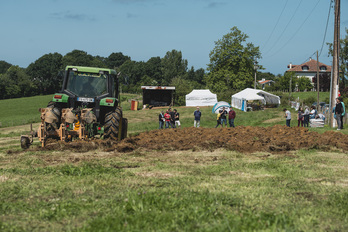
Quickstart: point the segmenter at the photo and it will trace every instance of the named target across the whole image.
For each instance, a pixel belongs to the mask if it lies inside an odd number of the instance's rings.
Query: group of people
[[[319,119],[325,120],[325,116],[322,114],[318,114],[315,106],[311,106],[310,109],[306,106],[304,111],[301,106],[298,110],[297,115],[298,127],[309,127],[310,119]],[[167,128],[180,128],[181,124],[179,120],[179,114],[175,108],[173,112],[170,107],[165,114],[162,110],[159,115],[159,129]],[[236,115],[236,113],[231,106],[229,109],[224,107],[217,113],[217,123],[215,127],[216,128],[220,126],[223,127],[227,127],[227,118],[228,116],[229,127],[235,127],[234,122]],[[334,116],[336,118],[338,126],[337,130],[343,129],[343,117],[345,114],[345,106],[341,98],[336,98],[336,105],[333,110]],[[200,122],[202,114],[198,106],[194,112],[194,127],[200,127]],[[288,109],[284,108],[283,110],[285,113],[286,122],[286,126],[290,127],[291,117],[291,113]]]
[[[310,109],[306,106],[304,111],[302,107],[300,107],[297,113],[298,127],[309,127],[309,120],[312,119],[320,119],[325,120],[325,116],[322,114],[318,114],[318,113],[315,106],[311,106]],[[343,117],[345,114],[345,107],[343,102],[341,98],[336,98],[336,105],[333,110],[334,116],[336,118],[338,126],[337,130],[339,130],[343,129]],[[286,119],[286,126],[290,127],[291,117],[291,112],[285,108],[284,109],[285,115],[284,115]]]
[[[310,111],[309,108],[306,106],[304,111],[302,107],[299,107],[297,115],[298,125],[298,127],[309,127],[309,120],[312,119],[320,118],[323,119],[323,114],[321,118],[320,115],[319,116],[315,106],[311,106]]]
[[[220,109],[219,112],[217,116],[217,125],[214,127],[217,128],[219,126],[223,127],[225,125],[226,128],[227,126],[227,114],[228,116],[229,126],[231,127],[235,127],[234,122],[235,116],[236,118],[236,113],[231,106],[228,113],[224,106],[221,111]]]
[[[173,112],[170,107],[165,113],[162,111],[160,112],[159,117],[159,129],[163,129],[163,127],[167,128],[171,127],[172,128],[181,127],[181,124],[179,120],[179,114],[175,108]]]
[[[298,127],[309,127],[309,120],[312,119],[317,119],[319,118],[325,120],[325,116],[321,114],[318,114],[318,113],[315,106],[311,106],[310,109],[306,106],[304,111],[302,107],[299,107],[297,114]],[[291,117],[291,112],[285,108],[284,110],[285,114],[286,122],[286,126],[290,127]]]
[[[165,114],[162,110],[159,115],[159,129],[168,128],[180,128],[181,124],[179,120],[179,114],[175,108],[173,112],[170,107]],[[219,112],[217,116],[217,124],[215,128],[221,125],[222,128],[224,124],[227,128],[227,118],[228,116],[229,126],[231,127],[235,127],[234,122],[235,116],[236,118],[236,113],[231,106],[228,112],[227,111],[225,107],[223,107]],[[200,122],[202,114],[199,107],[197,107],[193,114],[194,116],[194,127],[200,127]]]

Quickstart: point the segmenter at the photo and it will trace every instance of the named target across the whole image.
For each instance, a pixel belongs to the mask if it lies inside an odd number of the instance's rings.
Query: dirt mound
[[[214,150],[220,148],[224,148],[229,150],[233,150],[244,153],[250,153],[259,151],[268,152],[281,152],[301,149],[302,148],[319,148],[326,149],[329,147],[335,147],[344,150],[348,148],[348,136],[340,133],[330,131],[322,134],[315,132],[311,132],[305,128],[289,127],[277,125],[272,127],[243,127],[215,129],[216,128],[190,128],[178,129],[158,130],[142,133],[137,136],[120,142],[115,148],[119,150],[117,146],[133,148],[139,148],[140,147],[151,150],[182,150],[199,149]]]
[[[316,148],[319,149],[329,149],[332,147],[344,150],[348,150],[348,136],[335,131],[329,131],[322,134],[315,132],[311,132],[305,128],[289,127],[277,125],[272,127],[245,127],[241,126],[234,128],[223,128],[219,129],[211,128],[192,128],[157,130],[142,133],[136,136],[128,138],[120,142],[108,140],[77,141],[69,143],[60,142],[48,143],[44,149],[53,150],[70,150],[78,152],[85,152],[98,148],[107,151],[129,152],[137,149],[170,151],[173,150],[207,150],[211,151],[221,148],[236,151],[243,153],[264,152],[278,153],[305,148],[306,149]]]

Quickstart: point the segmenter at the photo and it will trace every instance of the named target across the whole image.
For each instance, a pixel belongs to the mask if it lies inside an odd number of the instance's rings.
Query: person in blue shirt
[[[200,123],[201,113],[199,109],[199,108],[198,106],[195,112],[194,110],[194,127],[198,127],[196,128],[200,127]]]

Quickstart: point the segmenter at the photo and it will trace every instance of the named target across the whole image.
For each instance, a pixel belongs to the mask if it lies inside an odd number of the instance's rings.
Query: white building
[[[304,76],[305,77],[309,78],[312,83],[313,83],[313,78],[316,76],[317,72],[317,61],[313,59],[308,60],[310,61],[304,63],[300,65],[294,65],[290,63],[288,66],[289,69],[285,72],[295,72],[296,77],[299,78]],[[319,62],[319,75],[325,73],[331,75],[331,66],[323,64],[324,63]]]

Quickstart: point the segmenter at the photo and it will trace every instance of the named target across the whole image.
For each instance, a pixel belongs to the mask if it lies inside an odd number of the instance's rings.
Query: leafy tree
[[[140,91],[141,81],[140,83],[141,79],[145,74],[146,76],[145,67],[145,63],[143,62],[139,62],[127,60],[127,61],[122,64],[119,69],[121,73],[120,78],[121,83],[124,85],[123,90],[125,92],[131,92],[136,93]]]
[[[294,91],[296,87],[296,83],[297,79],[295,73],[293,72],[286,72],[283,76],[279,75],[274,78],[274,82],[275,81],[271,86],[266,86],[265,89],[267,91],[289,91],[290,85],[290,79],[291,81],[292,91]]]
[[[159,57],[151,57],[146,63],[146,74],[156,81],[158,85],[162,85],[163,78],[162,69],[161,58]]]
[[[252,43],[246,43],[248,36],[240,31],[237,27],[233,27],[228,34],[224,35],[223,38],[215,42],[215,48],[210,53],[210,64],[208,64],[208,69],[209,73],[206,79],[208,87],[213,91],[218,92],[225,91],[230,88],[235,89],[241,89],[253,86],[253,77],[254,69],[253,64],[255,59],[259,59],[261,56],[259,51],[259,47],[255,47]]]
[[[201,68],[195,71],[194,79],[193,80],[202,85],[205,85],[205,70],[202,68]]]
[[[295,80],[295,84],[297,85],[299,91],[303,92],[304,91],[308,91],[312,89],[313,87],[313,86],[310,79],[304,76],[300,77]]]
[[[322,73],[320,74],[319,75],[319,87],[320,91],[328,91],[330,90],[331,80],[331,76],[327,73]],[[312,89],[314,87],[316,90],[317,86],[317,76],[316,74],[313,78],[313,84]]]
[[[162,67],[163,80],[162,83],[163,85],[167,85],[172,82],[171,81],[173,78],[178,77],[183,77],[187,71],[188,61],[182,58],[182,54],[181,51],[173,50],[170,52],[168,51],[161,61]]]
[[[141,79],[139,84],[142,86],[142,85],[149,86],[157,86],[158,84],[158,82],[147,75],[144,75]]]
[[[185,76],[185,80],[186,79],[190,81],[196,82],[199,86],[203,86],[205,84],[204,81],[205,73],[204,69],[200,68],[202,69],[195,70],[193,66],[188,70]]]
[[[36,87],[30,79],[29,77],[23,69],[18,66],[11,66],[7,71],[6,73],[0,76],[0,80],[1,98],[5,99],[6,98],[13,98],[31,96],[36,92]]]
[[[128,56],[123,55],[121,52],[117,52],[119,53],[111,53],[107,59],[106,60],[106,64],[108,68],[112,69],[116,69],[120,67],[123,63],[129,60],[130,62],[131,58]]]
[[[44,55],[34,62],[30,64],[26,70],[27,74],[31,77],[31,79],[38,89],[38,94],[50,94],[59,91],[61,87],[62,83],[62,78],[59,77],[58,73],[64,69],[62,62],[63,56],[58,53],[50,53],[45,55]]]
[[[191,82],[187,80],[182,77],[176,77],[174,78],[173,78],[170,84],[171,86],[175,86],[175,94],[174,101],[175,105],[181,106],[186,104],[185,100],[185,96],[193,90],[193,87]]]
[[[264,79],[267,80],[275,80],[276,78],[277,77],[273,74],[269,72],[264,72],[266,73],[262,72],[257,72],[257,79],[260,80]]]
[[[297,78],[294,72],[286,72],[283,76],[279,78],[279,83],[281,87],[280,91],[281,90],[289,90],[290,88],[290,80],[291,82],[291,91],[294,91],[296,87],[296,84]]]
[[[74,50],[71,52],[66,54],[62,59],[63,67],[65,67],[69,65],[80,66],[87,66],[94,67],[107,68],[107,65],[99,58],[93,56],[84,51],[78,50]]]
[[[6,72],[12,65],[9,63],[5,61],[0,61],[0,74],[2,74],[6,73]]]

